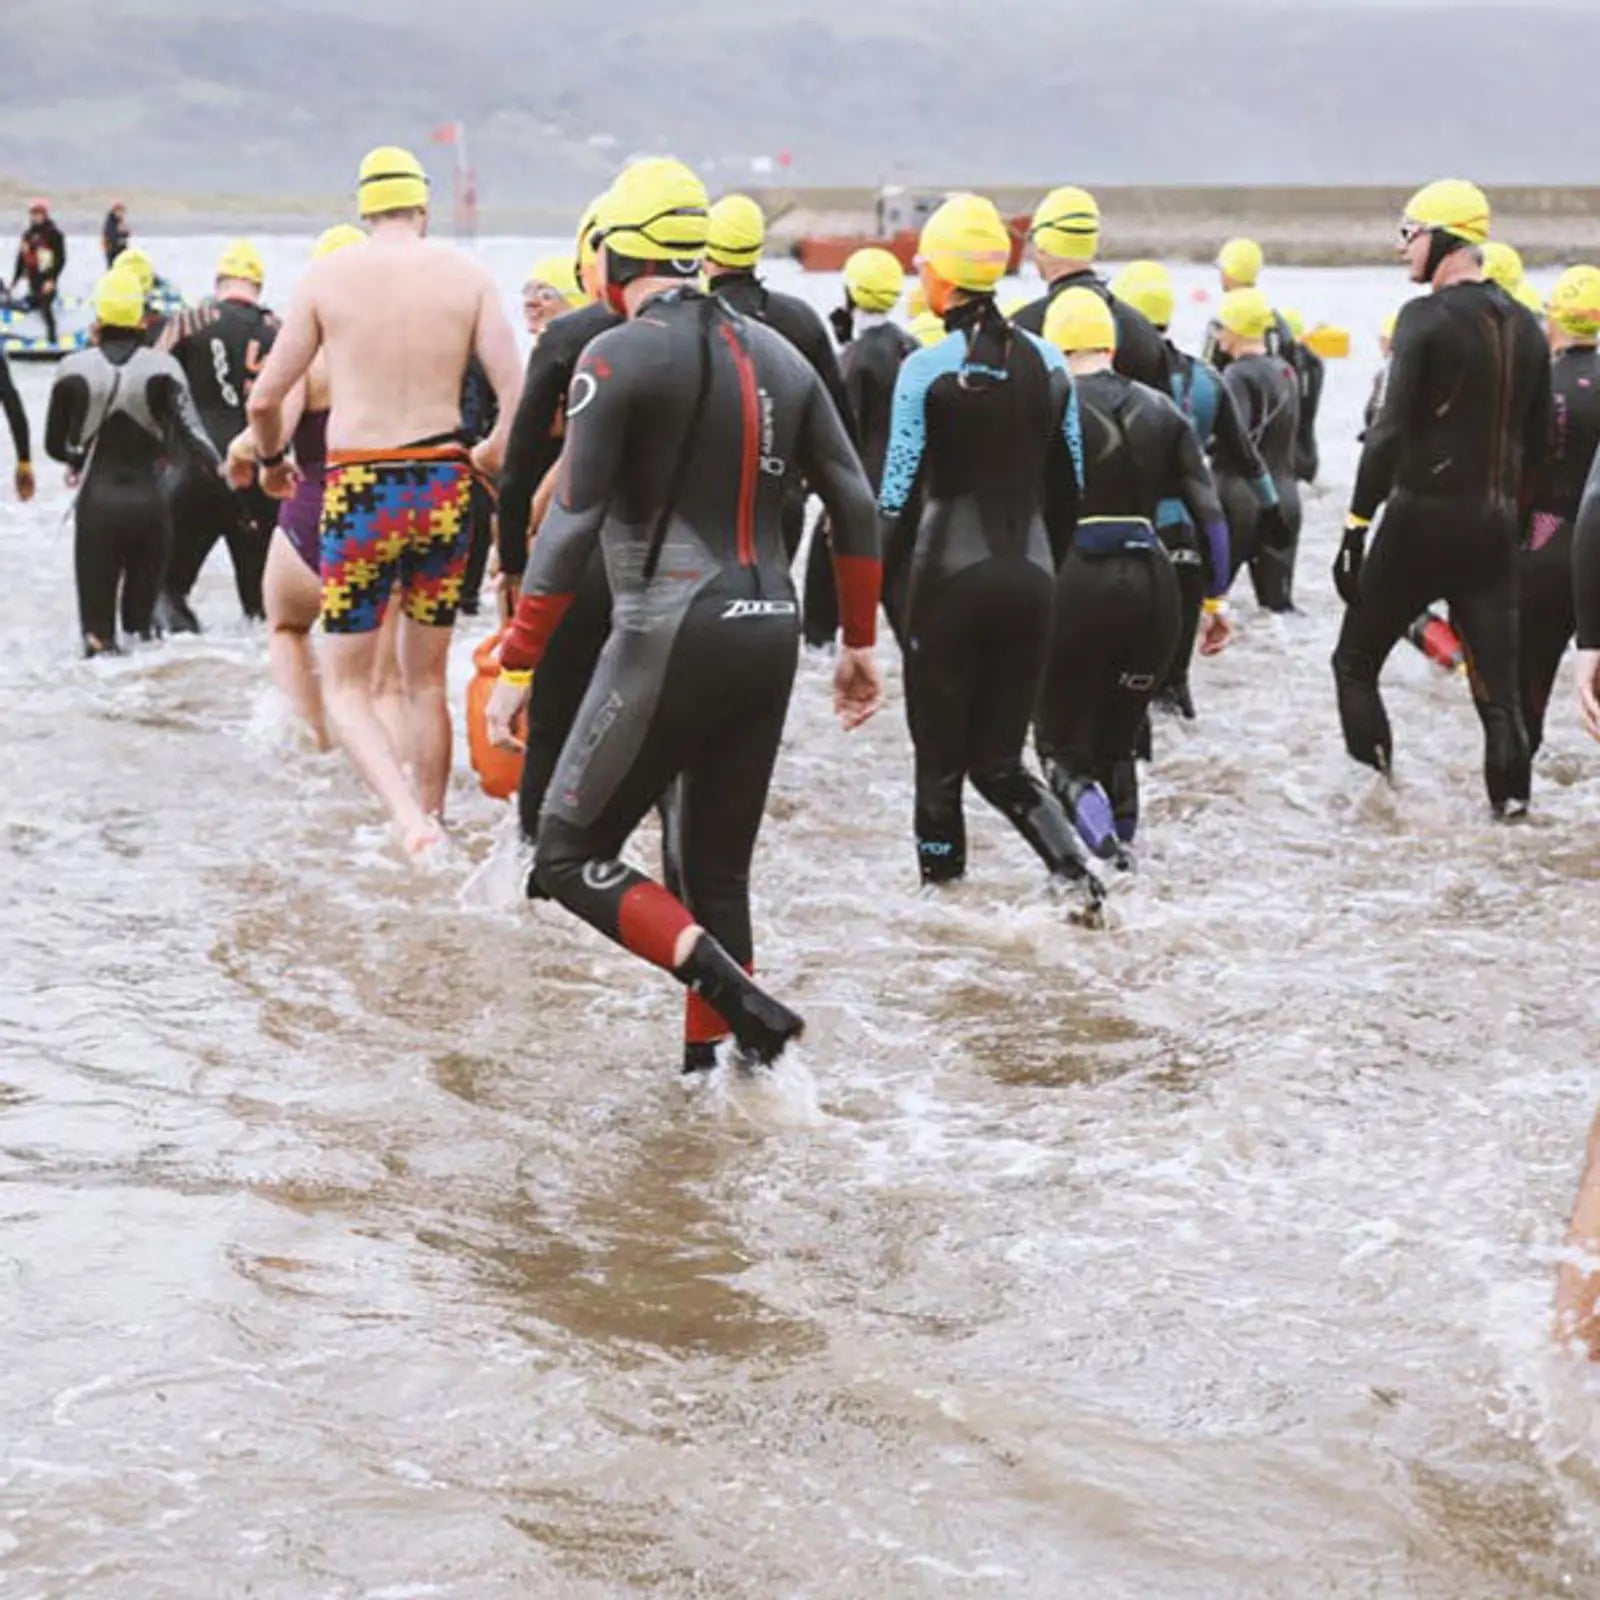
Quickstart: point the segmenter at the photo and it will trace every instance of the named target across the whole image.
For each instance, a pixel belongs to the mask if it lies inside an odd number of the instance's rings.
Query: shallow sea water
[[[1355,331],[1355,357],[1329,366],[1322,487],[1309,497],[1297,619],[1271,619],[1240,596],[1237,648],[1196,670],[1199,723],[1158,722],[1141,867],[1102,934],[1069,927],[1023,845],[974,801],[969,884],[932,900],[917,892],[902,702],[851,738],[831,723],[826,664],[804,661],[756,869],[761,966],[811,1022],[805,1045],[771,1081],[677,1081],[677,991],[553,907],[520,903],[507,816],[457,772],[453,858],[429,875],[402,868],[352,775],[303,749],[267,685],[263,636],[237,621],[221,553],[198,597],[211,631],[92,666],[75,660],[69,500],[52,465],[32,507],[0,502],[0,717],[8,769],[0,812],[0,1587],[5,1600],[157,1600],[206,1594],[292,1600],[627,1596],[1408,1597],[1497,1600],[1600,1593],[1600,1446],[1591,1384],[1547,1351],[1553,1265],[1593,1103],[1600,754],[1576,729],[1565,668],[1526,826],[1488,820],[1467,690],[1403,646],[1386,674],[1400,769],[1392,791],[1343,756],[1327,664],[1336,624],[1331,562],[1381,317],[1405,291],[1392,272],[1278,272],[1277,297]],[[219,240],[161,242],[157,262],[197,293]],[[266,240],[271,292],[282,299],[307,242]],[[535,243],[484,243],[509,297]],[[49,372],[19,374],[38,431]]]

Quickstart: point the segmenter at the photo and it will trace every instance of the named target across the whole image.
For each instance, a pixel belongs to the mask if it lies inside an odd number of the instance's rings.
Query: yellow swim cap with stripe
[[[1559,328],[1574,338],[1592,341],[1600,331],[1600,270],[1591,265],[1578,265],[1563,272],[1551,294],[1548,306],[1549,319]]]
[[[926,222],[919,238],[918,256],[943,282],[965,292],[988,292],[1005,276],[1010,260],[1012,241],[1008,228],[990,199],[973,194],[956,194],[945,201]]]
[[[757,203],[747,195],[731,194],[717,201],[710,209],[706,255],[713,263],[735,269],[748,269],[758,264],[764,251],[766,228],[765,217]]]
[[[900,260],[889,250],[876,246],[856,250],[845,262],[843,270],[843,283],[850,301],[862,311],[885,313],[893,309],[899,300],[905,286],[905,272]]]
[[[93,302],[97,322],[105,327],[135,330],[142,327],[145,313],[145,291],[137,274],[114,267],[97,281]]]
[[[385,146],[372,149],[360,163],[358,182],[359,216],[366,218],[391,212],[428,209],[429,182],[423,167],[413,154],[401,147]]]
[[[524,289],[534,285],[542,285],[556,292],[573,308],[584,306],[587,298],[578,284],[573,259],[563,254],[551,254],[540,258],[534,262],[524,283]]]
[[[671,158],[650,158],[632,164],[618,178],[599,204],[595,227],[606,250],[628,260],[670,262],[681,275],[692,275],[692,267],[705,255],[709,226],[709,201],[703,183],[685,164]]]
[[[1101,223],[1100,209],[1092,194],[1077,186],[1064,186],[1050,192],[1035,210],[1029,235],[1039,253],[1060,259],[1092,261],[1098,253]]]
[[[1444,179],[1428,184],[1414,194],[1404,208],[1403,222],[1428,230],[1440,230],[1469,244],[1482,245],[1489,239],[1491,212],[1487,197],[1477,185],[1462,179]]]

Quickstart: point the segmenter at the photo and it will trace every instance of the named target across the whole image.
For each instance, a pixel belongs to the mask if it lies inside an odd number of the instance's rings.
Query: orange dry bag
[[[473,657],[475,672],[467,687],[466,713],[470,761],[485,793],[497,799],[509,799],[518,790],[523,764],[523,753],[497,747],[490,740],[487,725],[487,706],[500,672],[498,654],[502,634],[497,631],[477,646]],[[519,738],[526,738],[526,714],[518,717],[515,730]]]

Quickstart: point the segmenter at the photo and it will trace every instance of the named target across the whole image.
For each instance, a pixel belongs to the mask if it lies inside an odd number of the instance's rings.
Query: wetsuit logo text
[[[727,602],[719,620],[735,620],[756,617],[795,616],[798,608],[794,601],[737,599]]]

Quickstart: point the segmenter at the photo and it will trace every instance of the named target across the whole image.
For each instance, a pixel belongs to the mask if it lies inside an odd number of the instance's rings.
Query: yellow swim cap
[[[1549,319],[1562,331],[1575,338],[1587,341],[1594,340],[1600,332],[1600,270],[1591,265],[1577,265],[1564,271],[1552,291],[1548,305]]]
[[[1160,262],[1146,259],[1131,262],[1116,276],[1111,285],[1113,294],[1142,313],[1158,329],[1164,330],[1170,325],[1175,307],[1175,295],[1169,272]]]
[[[260,287],[264,281],[264,265],[259,252],[253,243],[246,239],[237,239],[227,246],[218,261],[215,276],[219,279],[238,279],[251,282]]]
[[[1112,310],[1100,296],[1088,288],[1072,287],[1055,296],[1048,310],[1043,329],[1045,339],[1067,354],[1088,351],[1113,351],[1116,346],[1116,330]]]
[[[606,250],[624,259],[640,261],[670,261],[681,276],[690,276],[705,253],[709,227],[709,200],[702,182],[686,165],[670,158],[651,158],[631,164],[618,178],[599,204],[596,227]]]
[[[542,257],[533,264],[525,281],[525,285],[542,284],[557,292],[573,309],[586,304],[587,297],[578,285],[573,260],[564,254],[553,254]]]
[[[709,260],[724,267],[743,269],[754,267],[760,260],[764,249],[766,228],[764,215],[756,202],[744,194],[731,194],[717,201],[710,209],[706,253]]]
[[[1235,237],[1226,241],[1219,250],[1215,265],[1236,287],[1252,287],[1256,285],[1264,264],[1264,254],[1258,242],[1246,237]]]
[[[887,249],[874,246],[856,250],[845,262],[843,270],[844,287],[851,303],[863,311],[884,313],[893,309],[903,292],[905,281],[905,271],[899,259]]]
[[[1491,216],[1489,202],[1481,189],[1470,181],[1459,179],[1444,179],[1428,184],[1413,195],[1404,208],[1403,223],[1429,230],[1443,231],[1468,244],[1481,245],[1488,241]]]
[[[1098,252],[1101,219],[1097,202],[1089,192],[1077,186],[1065,186],[1051,191],[1035,210],[1029,235],[1039,253],[1060,259],[1092,261]]]
[[[325,230],[313,244],[312,259],[317,260],[350,246],[366,242],[368,236],[362,229],[350,224],[339,224]]]
[[[1397,326],[1399,312],[1397,308],[1385,316],[1380,325],[1379,334],[1381,340],[1392,340]]]
[[[111,269],[130,273],[138,279],[144,292],[147,296],[154,288],[156,276],[153,263],[145,252],[137,248],[129,247],[119,252]]]
[[[1306,328],[1304,316],[1296,310],[1280,306],[1277,310],[1277,315],[1281,317],[1295,340],[1300,341],[1305,335]]]
[[[919,239],[918,256],[943,282],[963,291],[982,293],[990,291],[1005,276],[1010,260],[1012,241],[1009,231],[990,199],[965,192],[948,198],[925,223]]]
[[[1520,253],[1512,246],[1500,240],[1486,240],[1481,249],[1485,277],[1513,295],[1525,276],[1524,265]]]
[[[386,146],[373,149],[362,160],[359,170],[359,214],[363,219],[392,212],[428,209],[428,179],[422,165],[412,153],[400,147]]]
[[[93,299],[96,321],[104,327],[134,330],[142,328],[145,312],[145,291],[137,275],[115,266],[97,282]]]
[[[1263,338],[1274,323],[1274,313],[1271,304],[1260,290],[1255,288],[1240,288],[1227,292],[1219,302],[1216,318],[1219,325],[1239,337],[1254,340]]]
[[[913,317],[910,323],[909,331],[924,347],[940,343],[947,335],[947,331],[941,318],[928,309]]]
[[[907,295],[906,311],[909,317],[914,320],[930,311],[925,290],[920,281],[913,281]]]

